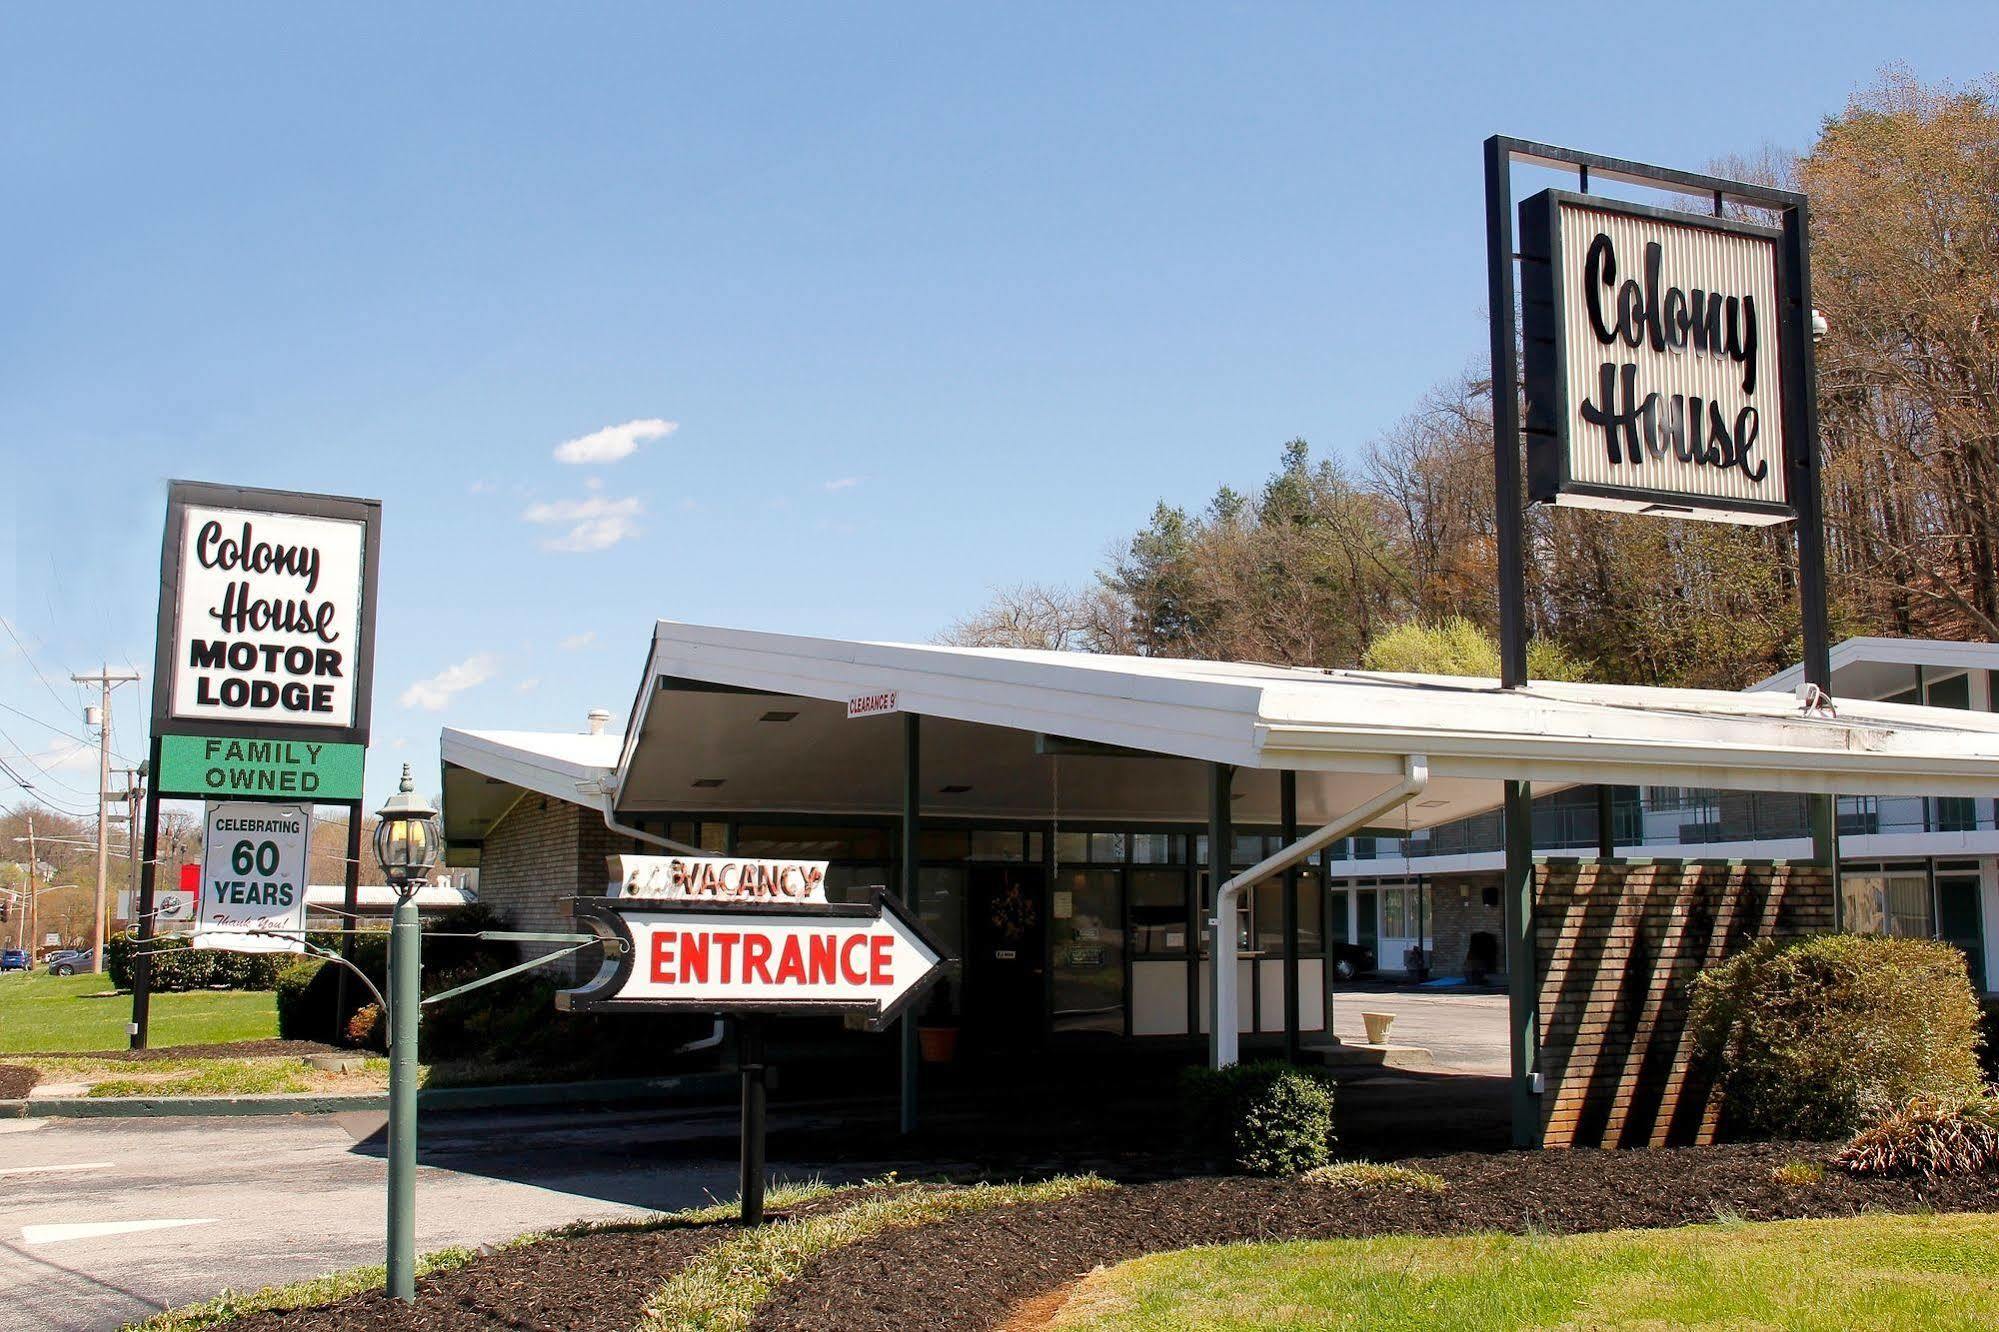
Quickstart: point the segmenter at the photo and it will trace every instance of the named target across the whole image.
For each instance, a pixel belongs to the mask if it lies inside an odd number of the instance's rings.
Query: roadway
[[[0,1327],[71,1332],[111,1329],[166,1307],[382,1260],[385,1198],[381,1114],[0,1121]],[[432,1116],[424,1125],[418,1181],[417,1250],[483,1245],[575,1220],[629,1217],[736,1196],[732,1111],[684,1110],[674,1112]],[[776,1166],[783,1177],[851,1178],[856,1169]]]

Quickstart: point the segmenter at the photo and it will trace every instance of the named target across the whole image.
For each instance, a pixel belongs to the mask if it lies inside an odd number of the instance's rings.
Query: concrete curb
[[[343,1094],[306,1093],[203,1097],[41,1098],[0,1100],[0,1118],[82,1118],[320,1114],[387,1109],[387,1093]],[[503,1086],[424,1089],[418,1093],[419,1110],[433,1112],[566,1105],[607,1104],[632,1101],[719,1102],[735,1095],[736,1079],[734,1073],[703,1073],[682,1076]]]

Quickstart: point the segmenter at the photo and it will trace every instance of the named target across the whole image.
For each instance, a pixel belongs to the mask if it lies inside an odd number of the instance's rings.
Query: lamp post
[[[414,1177],[416,1162],[416,1068],[421,996],[420,932],[414,894],[436,863],[440,839],[436,810],[415,792],[410,767],[405,763],[398,791],[381,808],[373,837],[374,849],[387,882],[396,890],[389,945],[390,1096],[388,1133],[387,1294],[395,1300],[414,1302]]]

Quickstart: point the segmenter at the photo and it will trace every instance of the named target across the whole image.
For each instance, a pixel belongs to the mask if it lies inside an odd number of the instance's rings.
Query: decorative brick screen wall
[[[1706,1079],[1695,1069],[1685,1019],[1694,975],[1759,938],[1805,936],[1833,929],[1834,905],[1829,871],[1801,862],[1549,860],[1538,867],[1536,926],[1542,1044],[1544,1146],[1632,1147],[1712,1142],[1720,1110]]]

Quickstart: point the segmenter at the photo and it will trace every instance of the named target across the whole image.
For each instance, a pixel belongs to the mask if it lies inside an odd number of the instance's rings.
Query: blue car
[[[29,953],[20,949],[0,949],[0,972],[15,971],[29,972],[32,966]]]

